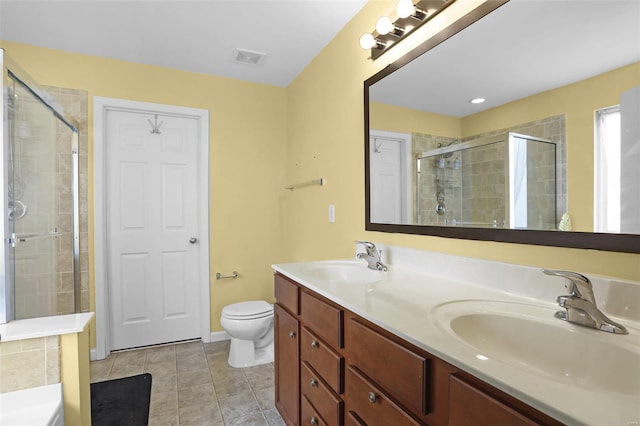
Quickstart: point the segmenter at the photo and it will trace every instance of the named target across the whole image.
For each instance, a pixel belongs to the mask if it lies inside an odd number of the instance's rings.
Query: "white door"
[[[106,116],[106,176],[107,268],[110,314],[111,348],[115,350],[200,337],[199,305],[198,184],[198,124],[197,119],[135,112],[108,110]],[[152,124],[160,124],[158,133],[152,133]]]
[[[372,133],[370,137],[370,219],[372,223],[391,223],[400,224],[406,222],[405,215],[406,211],[405,190],[403,167],[404,151],[403,147],[404,139],[383,136]]]

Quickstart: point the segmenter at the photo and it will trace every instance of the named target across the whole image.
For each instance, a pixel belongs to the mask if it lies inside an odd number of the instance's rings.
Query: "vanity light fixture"
[[[395,20],[388,16],[384,16],[378,19],[375,26],[375,31],[371,33],[365,33],[360,38],[360,46],[366,50],[371,50],[371,59],[376,59],[402,39],[425,23],[457,0],[399,0],[394,15]]]
[[[376,31],[381,35],[385,35],[389,34],[394,35],[400,37],[404,34],[404,29],[397,26],[393,23],[389,17],[385,16],[379,18],[376,24]]]
[[[407,18],[415,13],[415,6],[412,0],[399,0],[399,1],[396,7],[396,12],[399,18]]]
[[[369,33],[364,33],[360,38],[359,42],[361,47],[366,50],[371,49],[384,49],[385,45],[382,43],[371,34]]]
[[[477,98],[471,99],[469,102],[472,104],[480,104],[485,102],[487,100],[484,98],[479,97]]]

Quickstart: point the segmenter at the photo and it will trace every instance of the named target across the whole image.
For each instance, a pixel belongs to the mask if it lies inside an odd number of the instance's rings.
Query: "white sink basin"
[[[360,261],[346,261],[326,261],[314,262],[304,267],[301,271],[309,279],[338,284],[347,284],[351,283],[368,284],[374,283],[381,280],[384,276],[384,272],[379,271],[368,268],[366,262]]]
[[[603,390],[630,395],[640,396],[640,351],[637,330],[630,330],[630,335],[615,335],[570,324],[552,317],[556,309],[519,303],[474,300],[447,303],[438,306],[431,311],[436,324],[440,329],[452,335],[476,352],[476,358],[487,361],[492,360],[502,362],[557,381],[595,390]]]

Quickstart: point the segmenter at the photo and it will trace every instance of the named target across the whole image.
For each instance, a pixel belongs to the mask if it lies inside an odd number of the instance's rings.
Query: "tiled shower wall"
[[[445,217],[451,217],[451,212],[460,211],[462,206],[460,170],[453,170],[452,166],[454,157],[445,158],[445,168],[437,168],[437,158],[431,157],[412,162],[411,174],[417,178],[412,179],[412,194],[415,194],[413,222],[420,225],[436,225],[443,226]],[[412,144],[413,158],[420,158],[422,151],[429,151],[441,147],[448,146],[459,141],[459,139],[418,133],[412,133]],[[444,192],[447,215],[437,215],[435,209],[437,202],[437,194],[440,189]],[[420,175],[417,174],[417,161],[420,161]]]
[[[79,218],[81,302],[81,312],[89,312],[89,265],[88,242],[88,99],[86,91],[48,86],[43,87],[63,108],[66,114],[78,121],[79,131]],[[59,125],[57,130],[56,149],[57,162],[59,166],[56,172],[56,180],[59,184],[56,188],[56,206],[60,222],[65,227],[64,232],[72,232],[73,204],[71,188],[72,177],[71,162],[67,160],[71,152],[71,141],[68,137],[68,131],[65,126]],[[58,314],[73,312],[73,269],[70,261],[73,255],[73,247],[70,240],[59,240],[57,259],[59,282],[57,298],[59,307]]]
[[[56,225],[57,219],[52,213],[55,209],[55,189],[57,185],[54,176],[57,165],[55,160],[55,119],[48,109],[21,86],[16,85],[13,116],[14,140],[10,147],[11,190],[14,207],[11,216],[15,233],[20,236],[45,234],[52,231]],[[54,257],[57,238],[41,238],[17,244],[12,253],[16,279],[15,290],[15,306],[16,318],[24,318],[53,315],[57,314],[56,292],[59,286]]]
[[[566,150],[566,122],[565,115],[558,115],[501,129],[463,139],[463,142],[510,132],[546,139],[556,143],[555,176],[553,174],[553,162],[551,152],[541,144],[528,144],[533,148],[530,153],[529,164],[530,181],[539,184],[530,191],[528,216],[530,220],[529,227],[533,229],[555,229],[563,213],[567,211]],[[505,152],[493,152],[495,158],[487,152],[479,157],[483,158],[471,168],[471,176],[464,175],[464,185],[479,182],[483,183],[483,188],[478,191],[473,190],[478,196],[464,198],[464,200],[481,206],[486,205],[488,209],[485,215],[478,215],[474,212],[469,220],[485,222],[492,220],[491,214],[500,222],[504,213],[505,198],[501,201],[503,212],[500,216],[497,198],[490,194],[495,193],[504,193],[505,166],[503,161]],[[472,204],[468,211],[474,210]],[[555,216],[553,207],[555,203]]]
[[[417,176],[415,161],[413,165],[414,192],[417,196],[414,206],[414,222],[423,225],[444,225],[445,217],[450,223],[453,219],[482,227],[492,226],[495,220],[496,226],[503,227],[506,220],[506,199],[505,172],[506,144],[499,143],[454,153],[445,159],[445,168],[437,168],[437,157],[421,160],[421,173]],[[531,220],[529,226],[536,229],[554,229],[567,208],[565,115],[559,115],[466,138],[464,142],[510,132],[514,132],[550,140],[557,143],[555,167],[549,151],[539,152],[540,144],[531,144],[528,168],[530,181],[541,184],[529,190],[528,216]],[[414,156],[419,153],[458,142],[455,138],[413,133],[412,140]],[[435,211],[437,193],[444,185],[446,215],[438,216]],[[457,157],[459,161],[459,170],[452,167]]]

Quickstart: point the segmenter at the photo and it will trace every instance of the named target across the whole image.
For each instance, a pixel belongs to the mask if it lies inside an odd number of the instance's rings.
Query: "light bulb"
[[[376,45],[376,43],[375,39],[372,34],[368,33],[364,33],[360,38],[359,43],[361,48],[367,50],[368,50],[372,48]]]
[[[385,35],[389,33],[393,30],[394,27],[392,22],[390,18],[386,16],[382,16],[384,17],[379,18],[376,24],[376,31],[381,35]]]
[[[415,7],[412,0],[399,0],[399,1],[396,7],[396,11],[397,15],[401,18],[406,18],[414,14],[415,12]]]

